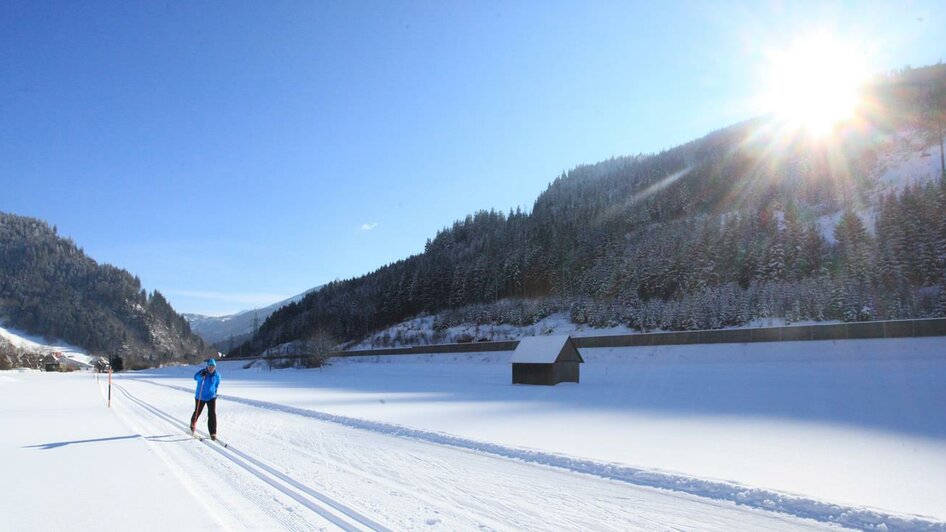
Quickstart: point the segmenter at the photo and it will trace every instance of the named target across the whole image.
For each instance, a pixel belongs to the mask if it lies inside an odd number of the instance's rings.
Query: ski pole
[[[201,381],[198,393],[196,406],[194,414],[192,418],[192,425],[191,423],[192,432],[195,430],[200,411],[200,406],[202,394],[202,390],[205,380],[206,374],[201,377]]]

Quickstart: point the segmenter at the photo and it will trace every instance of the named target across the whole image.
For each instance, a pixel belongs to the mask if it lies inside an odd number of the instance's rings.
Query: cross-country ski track
[[[200,441],[242,470],[247,472],[342,529],[347,530],[358,530],[366,528],[376,530],[389,530],[382,525],[313,490],[257,459],[221,441],[214,442],[208,438],[206,434],[202,434]],[[179,428],[186,432],[188,428],[187,424],[176,419],[165,412],[129,393],[124,386],[118,385],[117,390],[132,403],[157,418],[165,420],[170,426]]]
[[[212,505],[218,500],[227,501],[225,524],[288,529],[398,530],[423,528],[517,530],[734,529],[774,530],[823,528],[834,525],[691,494],[631,484],[452,446],[393,435],[318,419],[260,403],[220,399],[218,407],[222,442],[191,439],[186,428],[192,405],[190,392],[139,379],[119,378],[112,407],[123,422],[140,435],[195,493],[195,502]]]

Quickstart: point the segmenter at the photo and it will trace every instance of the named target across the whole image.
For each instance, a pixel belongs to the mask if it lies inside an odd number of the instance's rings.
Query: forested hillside
[[[86,349],[91,353],[122,355],[128,364],[154,365],[171,360],[194,359],[207,353],[208,349],[158,291],[147,294],[138,278],[114,266],[97,264],[70,240],[59,237],[55,228],[37,219],[0,213],[0,317],[6,325],[32,334],[60,339]]]
[[[743,324],[760,317],[779,316],[789,320],[869,320],[946,315],[946,176],[939,175],[946,104],[946,67],[939,65],[884,75],[871,88],[862,118],[838,131],[830,142],[787,131],[772,117],[753,119],[659,154],[616,158],[563,173],[537,198],[531,213],[482,211],[439,232],[419,254],[354,279],[333,283],[272,315],[239,353],[257,353],[276,345],[327,334],[342,342],[361,338],[371,332],[422,313],[440,313],[438,324],[445,327],[459,322],[528,324],[555,311],[568,311],[573,321],[599,326],[623,324],[642,330],[716,328]],[[909,163],[933,170],[922,176],[906,175]]]

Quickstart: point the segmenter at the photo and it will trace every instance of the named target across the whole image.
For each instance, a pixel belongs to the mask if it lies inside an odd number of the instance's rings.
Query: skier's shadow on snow
[[[79,440],[56,442],[26,446],[23,448],[36,448],[46,450],[58,448],[74,444],[91,443],[95,443],[109,441],[130,439],[134,439],[142,437],[138,433],[133,435],[121,436],[102,438]]]

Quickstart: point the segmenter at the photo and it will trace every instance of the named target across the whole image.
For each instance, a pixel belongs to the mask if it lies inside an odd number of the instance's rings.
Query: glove
[[[207,371],[208,370],[204,369],[200,371],[200,375],[201,377],[205,377],[207,375]]]

